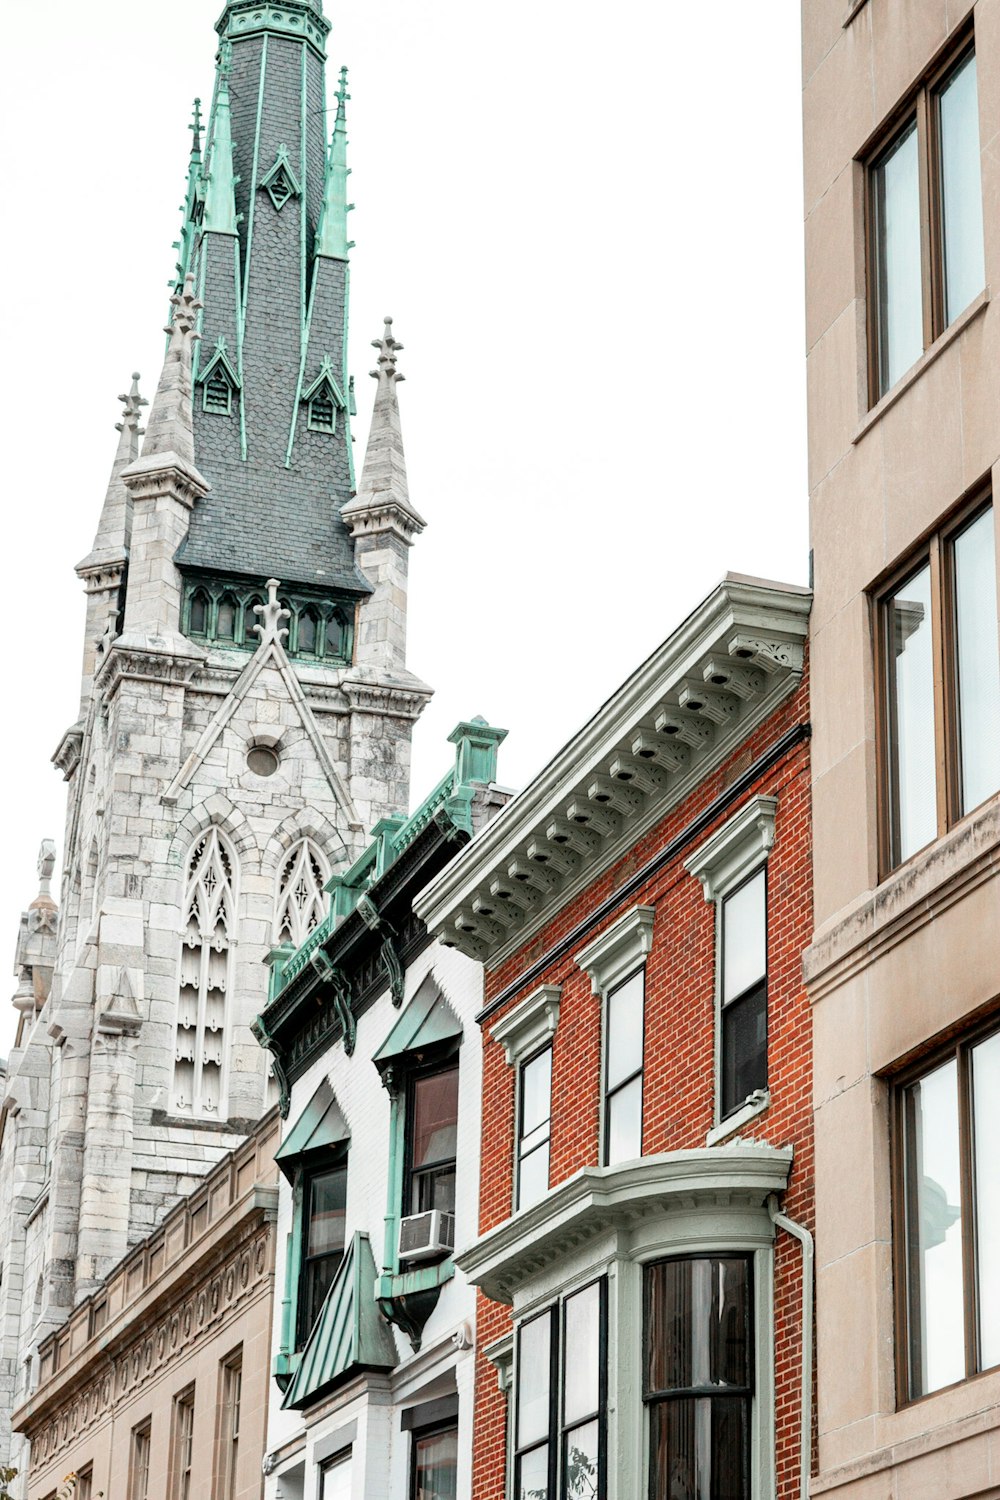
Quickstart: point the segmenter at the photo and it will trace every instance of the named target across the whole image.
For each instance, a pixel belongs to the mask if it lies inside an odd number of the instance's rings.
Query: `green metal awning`
[[[324,1079],[275,1154],[275,1160],[290,1181],[294,1171],[294,1163],[306,1153],[347,1143],[350,1139],[350,1132],[329,1082]]]
[[[462,1037],[462,1026],[433,977],[429,975],[422,983],[384,1042],[371,1060],[382,1073],[395,1061],[407,1054],[422,1051],[432,1046]]]
[[[355,1233],[303,1350],[300,1361],[282,1402],[282,1409],[301,1409],[345,1375],[362,1370],[390,1370],[398,1363],[394,1338],[375,1301],[376,1270],[368,1236],[360,1231]]]

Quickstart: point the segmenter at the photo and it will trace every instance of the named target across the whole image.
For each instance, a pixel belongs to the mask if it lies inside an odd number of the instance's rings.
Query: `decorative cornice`
[[[368,680],[355,674],[344,679],[340,685],[350,711],[377,714],[412,719],[417,719],[433,695],[433,690],[414,676],[407,674],[408,680],[400,682],[381,682]]]
[[[308,0],[282,0],[279,4],[260,3],[260,0],[231,0],[216,25],[219,35],[231,41],[268,32],[304,41],[324,60],[326,56],[324,46],[331,24]]]
[[[209,492],[210,485],[193,464],[172,451],[161,451],[142,457],[123,471],[122,478],[134,500],[157,500],[168,495],[189,509]]]
[[[568,1243],[577,1246],[612,1228],[628,1229],[653,1216],[733,1208],[763,1212],[769,1194],[785,1192],[793,1158],[792,1149],[742,1143],[730,1146],[665,1153],[615,1167],[585,1167],[531,1205],[480,1238],[455,1259],[460,1270],[493,1301],[511,1304],[516,1289],[565,1255]]]
[[[353,539],[384,534],[394,534],[408,546],[412,545],[413,539],[425,529],[426,523],[415,510],[390,497],[377,499],[359,496],[342,509],[341,516]]]
[[[80,762],[84,733],[82,722],[70,727],[64,734],[51,758],[52,763],[62,772],[65,780],[70,780]]]
[[[685,869],[702,883],[705,900],[711,902],[735,887],[766,859],[774,843],[777,799],[758,796],[745,805],[685,861]]]
[[[520,1002],[490,1030],[491,1039],[503,1045],[508,1065],[515,1066],[546,1045],[554,1036],[558,1023],[562,987],[558,985],[543,985]]]
[[[440,941],[481,960],[499,963],[540,929],[565,902],[587,886],[737,749],[795,688],[801,677],[811,598],[808,590],[730,575],[666,642],[635,672],[546,768],[418,898],[417,911]]]
[[[106,554],[93,553],[76,566],[75,571],[84,582],[86,594],[116,591],[120,586],[127,562],[127,554],[123,548]]]

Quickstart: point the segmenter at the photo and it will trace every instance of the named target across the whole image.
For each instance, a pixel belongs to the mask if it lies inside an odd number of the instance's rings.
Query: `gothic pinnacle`
[[[204,227],[206,232],[215,232],[235,235],[237,231],[235,192],[236,180],[233,168],[233,151],[227,58],[220,67],[219,83],[214,115],[214,126],[204,210]]]
[[[385,316],[382,336],[372,341],[373,347],[379,350],[377,368],[369,372],[378,382],[363,467],[357,496],[343,508],[342,515],[347,524],[360,524],[362,517],[371,512],[392,511],[409,536],[423,530],[425,523],[409,501],[405,459],[396,387],[405,377],[397,370],[396,357],[404,346],[392,335],[392,317]]]
[[[155,454],[171,452],[189,464],[194,464],[192,409],[192,351],[194,342],[201,337],[195,325],[203,305],[195,294],[193,273],[188,272],[183,289],[170,298],[173,315],[165,330],[170,337],[160,378],[150,411],[142,457],[146,459]]]
[[[149,403],[139,394],[138,373],[133,373],[130,391],[117,397],[123,406],[122,420],[114,425],[120,435],[109,481],[91,553],[77,567],[78,572],[125,558],[129,546],[130,510],[127,490],[120,475],[137,457],[142,429],[139,424],[141,411]]]
[[[347,260],[353,242],[347,240],[347,215],[355,206],[347,201],[347,179],[351,170],[347,164],[346,102],[350,97],[347,91],[347,66],[340,69],[340,84],[336,94],[337,108],[334,129],[329,149],[324,187],[324,200],[315,253],[332,259]]]

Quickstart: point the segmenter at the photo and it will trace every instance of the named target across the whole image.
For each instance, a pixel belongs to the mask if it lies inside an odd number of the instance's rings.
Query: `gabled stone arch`
[[[300,808],[288,814],[270,835],[261,857],[261,872],[274,876],[293,845],[305,838],[311,839],[323,852],[332,870],[352,857],[343,837],[335,825],[312,808]]]
[[[169,863],[180,869],[194,841],[212,825],[217,826],[227,835],[242,863],[256,864],[260,856],[258,846],[251,826],[245,814],[223,794],[217,792],[186,813],[177,826],[170,846]]]

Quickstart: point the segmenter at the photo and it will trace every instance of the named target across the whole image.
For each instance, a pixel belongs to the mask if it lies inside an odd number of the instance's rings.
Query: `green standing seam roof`
[[[329,1082],[324,1079],[275,1154],[275,1160],[290,1180],[294,1174],[294,1162],[305,1153],[323,1148],[330,1148],[350,1142],[350,1132]]]
[[[345,1375],[359,1369],[389,1370],[397,1365],[397,1353],[392,1333],[377,1307],[374,1295],[376,1270],[368,1236],[360,1231],[355,1233],[303,1350],[299,1365],[282,1401],[282,1409],[300,1409]]]
[[[462,1026],[433,977],[429,975],[422,983],[381,1047],[373,1056],[372,1062],[381,1072],[402,1055],[427,1048],[462,1036]]]

